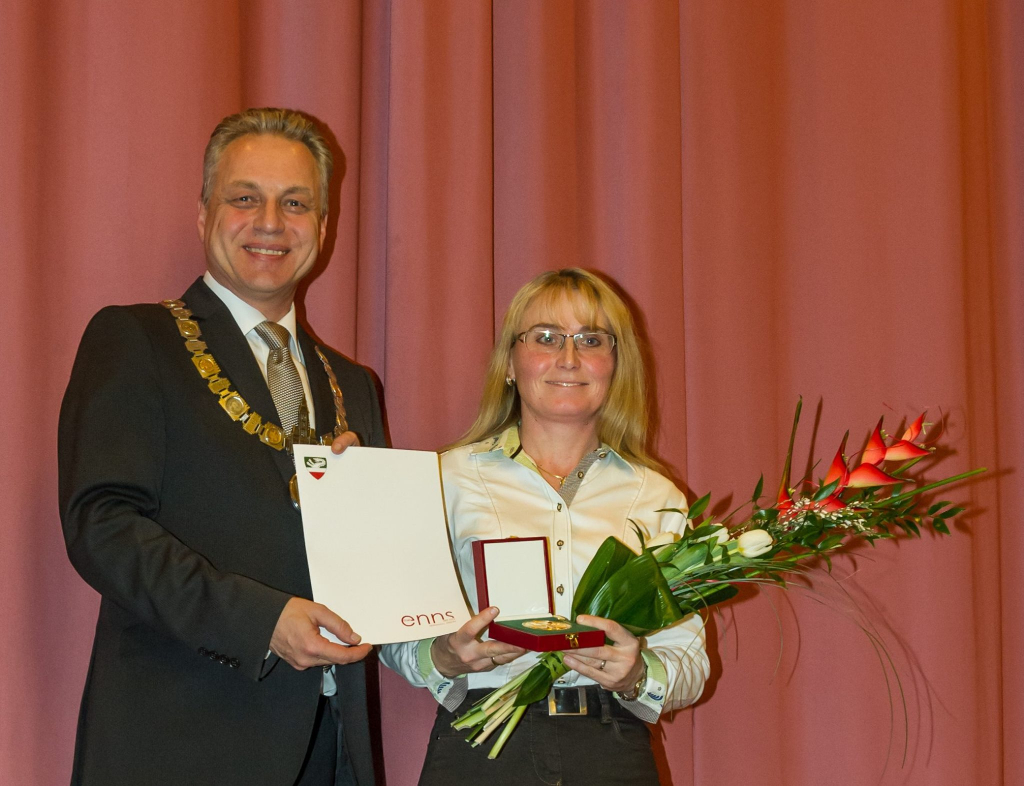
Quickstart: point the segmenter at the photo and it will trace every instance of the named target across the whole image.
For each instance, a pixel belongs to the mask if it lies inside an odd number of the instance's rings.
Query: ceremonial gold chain
[[[282,450],[285,446],[285,431],[277,424],[263,419],[261,415],[254,411],[239,393],[231,388],[231,383],[228,377],[220,376],[221,368],[211,354],[207,352],[207,344],[199,339],[202,334],[197,322],[191,319],[192,313],[181,300],[165,300],[160,302],[175,318],[178,331],[184,340],[185,348],[192,353],[192,361],[201,377],[206,381],[210,391],[218,397],[220,405],[232,420],[240,422],[245,432],[255,435],[265,444],[276,450]]]
[[[202,334],[197,322],[191,319],[192,313],[181,300],[165,300],[160,302],[175,319],[177,327],[187,350],[192,353],[192,362],[212,393],[218,396],[219,404],[232,420],[240,422],[245,432],[255,435],[265,444],[276,450],[283,450],[287,445],[287,436],[281,426],[265,419],[251,408],[241,395],[231,388],[231,381],[226,377],[220,376],[221,370],[215,359],[207,350],[207,344],[199,339]],[[314,348],[323,365],[329,381],[335,405],[336,423],[333,435],[326,435],[320,439],[322,444],[330,444],[332,437],[336,437],[348,429],[341,389],[326,356],[318,347]],[[296,439],[294,430],[291,438],[308,443],[313,440],[304,436]],[[310,428],[308,436],[314,438],[315,434]]]

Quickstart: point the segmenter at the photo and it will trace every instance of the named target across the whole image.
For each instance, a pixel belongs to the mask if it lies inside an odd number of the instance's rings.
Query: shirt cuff
[[[420,640],[417,650],[417,670],[436,701],[452,713],[462,703],[468,693],[468,678],[464,675],[457,677],[446,677],[437,670],[431,655],[431,647],[435,639]]]
[[[641,720],[650,723],[656,723],[664,707],[667,690],[667,670],[656,654],[649,650],[644,649],[640,653],[647,666],[647,677],[643,691],[635,701],[625,701],[617,696],[620,704]]]

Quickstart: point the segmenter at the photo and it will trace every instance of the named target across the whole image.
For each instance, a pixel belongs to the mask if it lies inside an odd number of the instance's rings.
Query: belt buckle
[[[584,716],[588,715],[586,689],[583,687],[552,687],[548,697],[548,716]]]

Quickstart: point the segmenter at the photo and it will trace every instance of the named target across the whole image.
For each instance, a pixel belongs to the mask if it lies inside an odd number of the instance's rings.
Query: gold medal
[[[539,620],[530,620],[523,623],[523,627],[536,630],[551,631],[562,631],[571,629],[572,625],[568,622],[550,619],[541,619]]]

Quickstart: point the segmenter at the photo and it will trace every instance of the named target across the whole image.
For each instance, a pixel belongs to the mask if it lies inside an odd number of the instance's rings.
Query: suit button
[[[214,651],[210,650],[209,652],[208,650],[208,655],[209,659],[216,661],[218,659],[218,655],[219,654]]]
[[[206,657],[209,653],[209,651],[204,647],[199,647],[198,650],[198,655]]]
[[[236,658],[231,658],[228,664],[230,668],[234,669],[238,669],[240,665],[240,661]]]
[[[217,659],[219,663],[226,665],[230,662],[230,658],[228,656],[224,655],[219,655]]]

